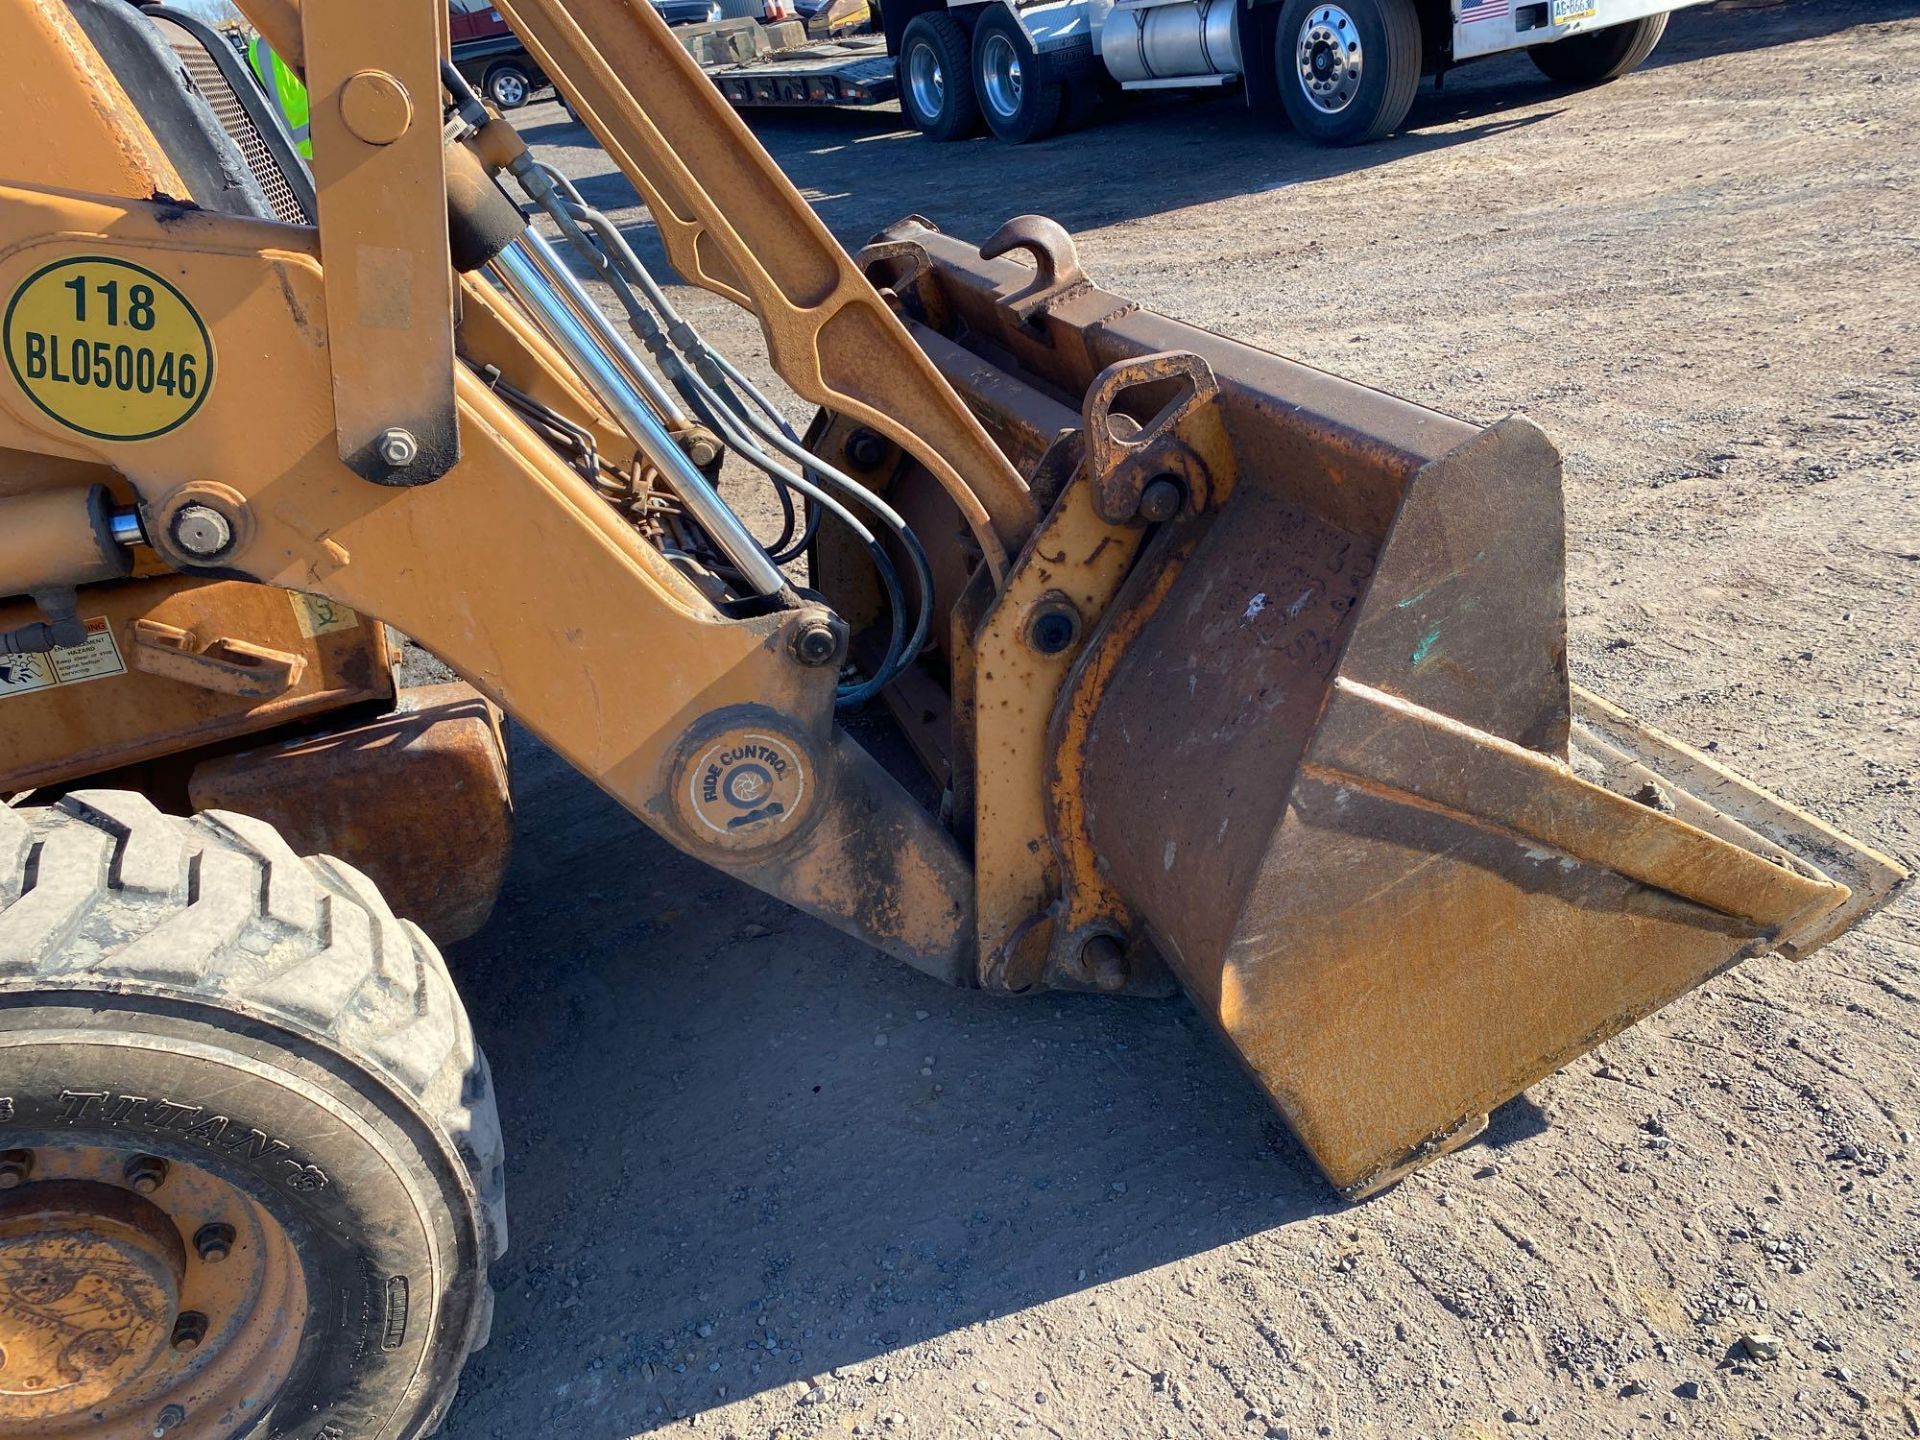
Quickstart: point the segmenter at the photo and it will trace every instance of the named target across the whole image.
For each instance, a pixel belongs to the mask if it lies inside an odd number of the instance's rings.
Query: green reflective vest
[[[248,58],[253,71],[268,95],[274,99],[299,153],[310,161],[313,154],[310,136],[310,113],[308,92],[299,75],[276,54],[263,38],[256,37],[248,46]]]

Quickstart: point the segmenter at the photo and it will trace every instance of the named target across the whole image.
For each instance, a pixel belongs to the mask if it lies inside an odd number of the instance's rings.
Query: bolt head
[[[398,468],[409,465],[417,458],[419,451],[417,440],[411,432],[403,428],[395,427],[384,430],[377,443],[378,453],[383,461],[391,467]]]
[[[831,663],[838,655],[841,641],[832,624],[824,619],[816,618],[801,622],[795,632],[793,642],[795,656],[804,666],[815,667]]]
[[[1089,938],[1082,949],[1080,959],[1085,978],[1095,988],[1105,993],[1117,993],[1126,986],[1127,972],[1124,946],[1118,938],[1109,934],[1098,934]]]
[[[882,463],[887,453],[887,443],[883,437],[870,429],[862,428],[854,431],[846,442],[844,452],[850,463],[860,469],[874,469]]]
[[[0,1153],[0,1191],[16,1188],[26,1182],[31,1176],[34,1164],[33,1152],[26,1150],[9,1150]]]
[[[1170,520],[1180,512],[1185,502],[1185,488],[1177,479],[1170,476],[1158,476],[1143,486],[1138,514],[1144,520],[1155,523]]]
[[[174,543],[183,552],[198,559],[213,559],[226,552],[233,544],[233,527],[225,515],[208,505],[196,502],[184,505],[174,514],[169,529]]]

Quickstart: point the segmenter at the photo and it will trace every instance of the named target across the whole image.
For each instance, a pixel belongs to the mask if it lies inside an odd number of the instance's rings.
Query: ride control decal
[[[785,735],[757,726],[740,726],[719,733],[687,755],[677,785],[676,805],[683,823],[701,842],[727,849],[756,848],[783,836],[795,828],[812,799],[808,760],[802,748]]]
[[[154,272],[120,259],[83,255],[55,262],[30,275],[11,295],[1,327],[6,361],[15,381],[39,409],[61,425],[95,439],[121,442],[151,439],[183,424],[201,406],[214,381],[214,358],[210,336],[199,314],[180,292]]]

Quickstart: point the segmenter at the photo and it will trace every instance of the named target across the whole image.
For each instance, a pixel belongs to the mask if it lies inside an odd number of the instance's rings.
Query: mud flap
[[[1804,953],[1854,921],[1905,877],[1895,865],[1568,683],[1559,456],[1535,426],[1515,418],[1415,469],[1382,536],[1344,527],[1337,490],[1326,501],[1243,453],[1238,487],[1204,527],[1116,668],[1091,725],[1085,772],[1089,826],[1104,872],[1144,920],[1164,956],[1344,1195],[1366,1195],[1468,1134],[1489,1109],[1738,960],[1772,948]]]

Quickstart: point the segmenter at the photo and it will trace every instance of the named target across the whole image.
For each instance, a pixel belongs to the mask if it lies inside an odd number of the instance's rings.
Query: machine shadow
[[[493,1068],[508,1142],[512,1249],[493,1271],[499,1293],[490,1346],[470,1364],[446,1440],[490,1437],[494,1397],[552,1394],[549,1433],[607,1440],[844,1366],[867,1366],[892,1350],[1343,1207],[1189,1004],[1065,996],[1007,1000],[949,990],[677,854],[552,754],[520,734],[515,744],[519,845],[494,922],[449,955]]]

